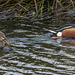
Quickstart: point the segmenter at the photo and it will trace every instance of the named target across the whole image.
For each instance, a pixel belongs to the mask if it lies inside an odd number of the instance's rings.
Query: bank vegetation
[[[73,0],[0,0],[0,12],[7,10],[12,11],[16,11],[16,14],[23,15],[24,15],[28,12],[30,12],[34,15],[38,15],[41,14],[41,15],[45,12],[52,13],[56,11],[61,10],[61,11],[64,10],[75,10],[74,5],[75,5],[75,1]]]

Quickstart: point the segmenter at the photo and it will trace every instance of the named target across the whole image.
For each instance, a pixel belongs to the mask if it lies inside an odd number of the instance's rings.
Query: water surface
[[[10,50],[1,50],[0,53],[0,75],[74,75],[75,73],[75,46],[65,45],[63,45],[59,43],[58,44],[56,40],[52,40],[51,37],[52,33],[51,33],[45,30],[54,29],[59,30],[63,27],[61,26],[70,26],[74,27],[75,18],[74,20],[74,17],[71,21],[71,19],[64,19],[60,17],[62,19],[57,18],[57,16],[54,16],[54,18],[48,16],[40,19],[30,18],[26,17],[26,18],[21,17],[19,18],[14,18],[3,20],[0,21],[0,30],[4,32],[6,35],[12,46],[11,46]]]

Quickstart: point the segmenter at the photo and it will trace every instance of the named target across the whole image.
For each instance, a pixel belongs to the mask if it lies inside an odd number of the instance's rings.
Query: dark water
[[[0,53],[0,75],[74,75],[75,73],[75,46],[66,45],[58,44],[56,40],[52,40],[51,37],[52,33],[51,33],[45,30],[54,29],[58,30],[64,26],[70,26],[74,27],[75,23],[74,25],[75,19],[73,18],[74,19],[69,18],[63,19],[62,15],[60,18],[56,16],[57,17],[52,18],[48,16],[45,17],[40,19],[39,19],[24,17],[26,18],[17,18],[2,20],[0,22],[0,30],[4,32],[6,35],[12,46],[11,46],[10,50],[1,50]]]

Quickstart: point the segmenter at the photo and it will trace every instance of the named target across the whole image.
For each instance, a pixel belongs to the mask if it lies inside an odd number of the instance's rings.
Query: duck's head
[[[0,32],[0,47],[4,47],[6,45],[4,44],[10,45],[8,40],[6,38],[3,32]]]
[[[62,32],[57,32],[56,36],[52,37],[52,39],[58,39],[58,38],[62,37]]]

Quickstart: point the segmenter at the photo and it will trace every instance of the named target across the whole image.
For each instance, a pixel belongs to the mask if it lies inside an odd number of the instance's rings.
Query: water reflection
[[[69,38],[60,38],[56,40],[57,42],[63,45],[68,46],[75,46],[75,39]]]
[[[51,39],[51,35],[53,35],[45,30],[47,29],[48,30],[52,28],[52,29],[56,29],[55,25],[53,24],[49,24],[47,25],[43,23],[50,23],[49,22],[48,18],[47,20],[43,22],[42,20],[37,20],[39,21],[39,24],[31,23],[34,21],[30,21],[26,19],[27,20],[23,19],[13,18],[14,19],[2,20],[1,23],[1,28],[0,26],[1,31],[3,31],[6,35],[11,44],[12,51],[8,49],[6,53],[1,50],[0,59],[0,74],[3,75],[11,75],[9,74],[18,75],[16,74],[21,75],[37,75],[35,74],[40,75],[62,75],[60,74],[65,75],[69,75],[67,74],[71,75],[75,73],[75,62],[74,64],[75,60],[75,47],[73,46],[70,47],[70,46],[60,44],[60,42],[58,43],[57,40],[55,40]],[[58,26],[57,30],[61,27],[59,26]],[[61,41],[63,42],[60,38],[58,41]],[[41,25],[40,22],[41,22],[42,22]]]

